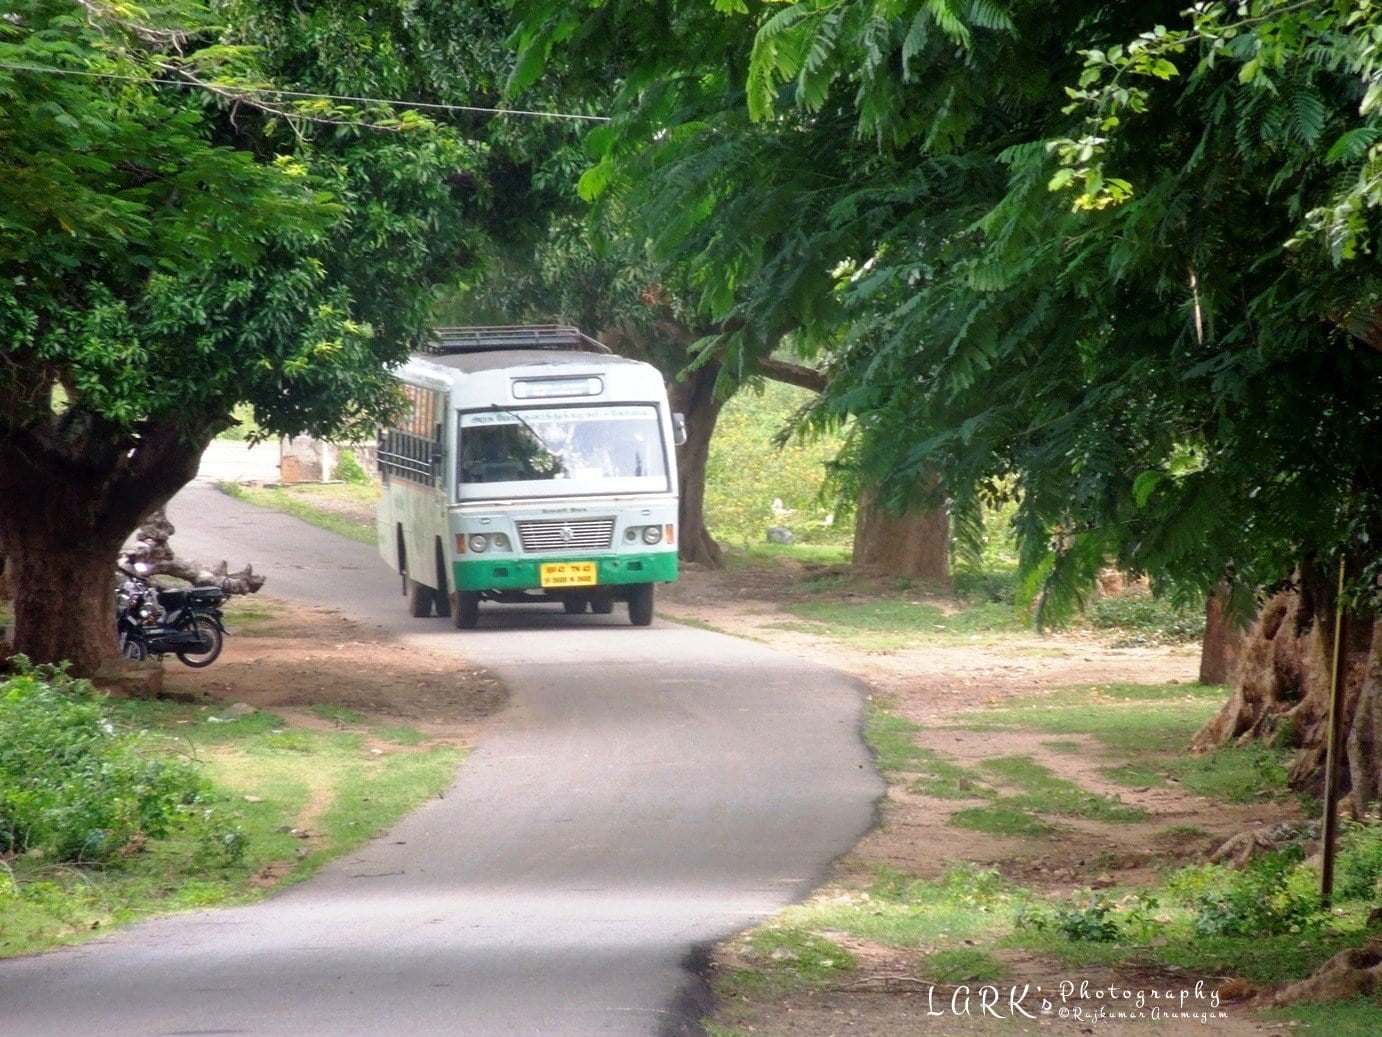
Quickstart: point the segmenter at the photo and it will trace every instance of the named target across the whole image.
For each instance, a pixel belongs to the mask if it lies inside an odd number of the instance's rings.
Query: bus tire
[[[570,615],[576,615],[584,613],[588,604],[587,600],[579,598],[568,598],[563,601],[564,612]]]
[[[435,601],[435,592],[432,588],[413,580],[409,579],[408,607],[410,615],[415,618],[425,618],[432,615]]]
[[[630,585],[628,596],[628,602],[630,622],[635,626],[650,626],[654,613],[654,596],[655,584],[651,583]]]
[[[441,541],[438,537],[435,547],[435,560],[437,575],[437,589],[434,595],[434,603],[437,616],[441,618],[449,618],[451,614],[451,597],[447,589],[449,584]]]
[[[480,594],[476,592],[458,591],[453,596],[451,612],[454,625],[456,629],[473,629],[477,626],[479,613]]]

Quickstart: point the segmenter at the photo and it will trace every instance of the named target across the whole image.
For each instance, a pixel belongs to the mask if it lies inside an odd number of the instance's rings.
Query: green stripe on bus
[[[597,566],[597,586],[674,581],[679,573],[676,551],[585,556],[502,558],[453,562],[454,588],[465,591],[537,589],[541,587],[540,566],[545,563],[595,562]]]

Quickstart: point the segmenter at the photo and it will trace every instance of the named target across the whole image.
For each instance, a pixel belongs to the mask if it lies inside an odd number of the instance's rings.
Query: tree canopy
[[[0,334],[5,360],[0,390],[0,534],[15,569],[17,647],[47,661],[68,658],[87,670],[114,645],[109,601],[97,601],[120,540],[191,477],[207,440],[246,402],[267,434],[370,434],[397,403],[386,365],[403,358],[428,330],[434,285],[451,280],[472,261],[481,151],[456,129],[408,112],[284,95],[284,87],[355,95],[400,82],[377,73],[389,63],[374,50],[314,48],[306,58],[289,33],[276,36],[266,3],[254,19],[232,5],[214,10],[181,0],[149,10],[93,0],[20,0],[0,22],[0,163]],[[61,583],[93,584],[81,625],[57,623],[43,611]]]
[[[519,70],[586,60],[604,45],[633,57],[611,128],[592,135],[598,159],[583,181],[588,194],[607,196],[645,232],[655,259],[687,270],[701,311],[725,330],[715,344],[748,370],[787,333],[832,373],[815,420],[855,416],[863,433],[861,463],[903,494],[934,468],[963,515],[988,496],[1016,496],[1026,571],[1048,612],[1068,606],[1107,560],[1153,575],[1162,587],[1206,589],[1228,574],[1244,589],[1265,586],[1378,537],[1379,354],[1373,347],[1380,299],[1370,243],[1376,223],[1377,117],[1373,102],[1378,11],[1357,2],[1208,4],[1187,20],[1180,4],[1110,3],[1071,6],[939,0],[664,5],[660,21],[638,3],[528,0]]]

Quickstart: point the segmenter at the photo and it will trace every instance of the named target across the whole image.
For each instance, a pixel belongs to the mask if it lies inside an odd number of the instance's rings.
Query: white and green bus
[[[429,353],[415,355],[396,370],[409,404],[397,426],[381,431],[378,460],[383,486],[376,519],[380,554],[399,573],[412,616],[449,615],[457,628],[475,628],[481,603],[561,602],[568,613],[608,613],[625,601],[632,624],[645,627],[653,618],[655,584],[676,579],[678,502],[675,445],[685,438],[680,415],[671,414],[663,378],[651,365],[611,355],[606,347],[574,328],[550,325],[438,329]]]

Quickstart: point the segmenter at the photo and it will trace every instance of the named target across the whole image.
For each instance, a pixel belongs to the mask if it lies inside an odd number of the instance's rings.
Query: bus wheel
[[[455,629],[473,629],[477,626],[479,613],[480,594],[476,592],[459,591],[453,596],[452,607],[452,616]]]
[[[654,613],[654,594],[655,584],[651,583],[630,585],[628,596],[630,623],[635,626],[647,626],[651,624]]]
[[[437,588],[433,598],[437,616],[441,618],[449,618],[451,614],[451,597],[447,590],[448,582],[441,542],[438,537],[435,547],[435,560],[437,575]]]
[[[566,613],[571,615],[584,614],[588,603],[586,599],[576,598],[568,598],[563,601],[563,606]]]
[[[409,589],[408,600],[409,614],[416,618],[424,618],[432,615],[435,602],[435,593],[433,589],[414,580],[409,579],[408,585]]]

